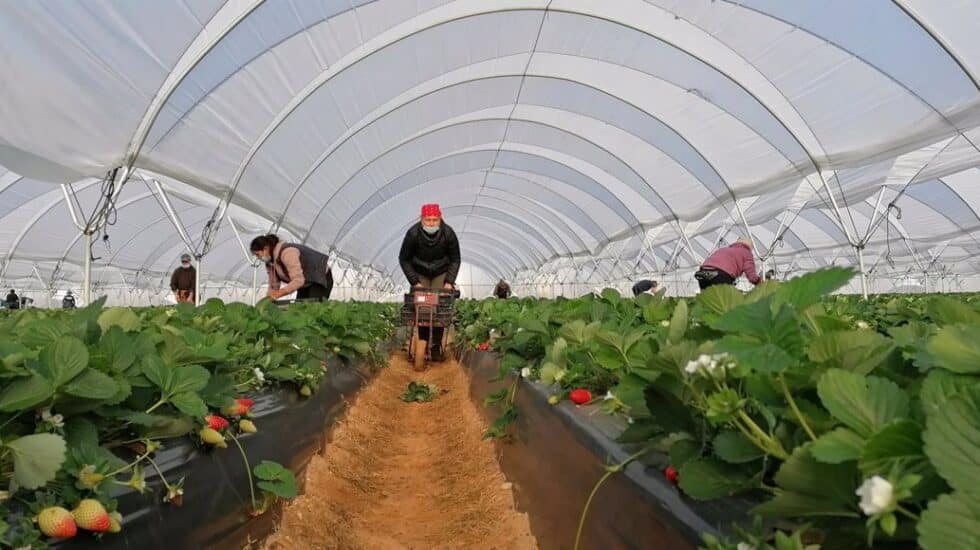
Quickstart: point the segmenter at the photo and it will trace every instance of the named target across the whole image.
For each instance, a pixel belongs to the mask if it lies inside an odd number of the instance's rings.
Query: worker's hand
[[[453,283],[448,283],[448,282],[444,284],[443,287],[446,290],[452,290],[455,288]]]
[[[276,289],[269,289],[267,292],[267,297],[273,300],[278,300],[283,294],[280,290]]]

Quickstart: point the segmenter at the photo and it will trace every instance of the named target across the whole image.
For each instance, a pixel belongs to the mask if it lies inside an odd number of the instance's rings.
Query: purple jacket
[[[754,285],[761,283],[761,278],[757,273],[751,248],[747,244],[737,242],[729,246],[722,248],[713,253],[703,262],[702,266],[715,268],[729,274],[736,279],[743,274]]]

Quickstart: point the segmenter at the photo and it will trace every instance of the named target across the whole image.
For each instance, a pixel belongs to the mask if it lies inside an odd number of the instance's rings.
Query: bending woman
[[[333,285],[332,273],[328,263],[328,256],[304,245],[292,243],[284,243],[274,234],[256,237],[250,244],[250,251],[266,265],[269,283],[268,298],[275,300],[295,292],[297,300],[308,299],[325,300],[329,298]]]

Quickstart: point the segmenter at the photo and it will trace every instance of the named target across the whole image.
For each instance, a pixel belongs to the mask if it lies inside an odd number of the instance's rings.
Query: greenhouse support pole
[[[91,267],[92,260],[91,255],[92,237],[92,233],[87,230],[84,234],[84,269],[83,288],[82,299],[86,307],[91,303]]]
[[[857,253],[860,271],[862,294],[864,300],[868,300],[867,274],[865,268],[864,256],[863,252],[864,246],[856,246],[855,248]]]
[[[251,289],[251,303],[254,307],[257,302],[257,274],[258,264],[253,264],[253,269]]]
[[[42,285],[42,289],[46,291],[46,306],[49,310],[51,307],[51,290],[46,284],[39,272],[36,264],[32,264],[32,270],[35,276]]]
[[[198,254],[195,254],[196,263],[197,263],[195,271],[195,306],[201,306],[202,289],[200,283],[200,279],[202,268],[202,256]]]

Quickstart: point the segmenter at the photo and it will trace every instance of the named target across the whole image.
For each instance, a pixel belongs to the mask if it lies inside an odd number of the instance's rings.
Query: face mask
[[[182,263],[182,265],[185,269],[186,268],[190,267],[191,264],[189,263]]]
[[[259,260],[263,263],[267,264],[271,263],[272,259],[271,256],[267,255],[261,255],[263,256],[259,256]]]
[[[439,231],[440,227],[439,225],[431,226],[427,226],[423,225],[423,229],[427,234],[432,235]]]

